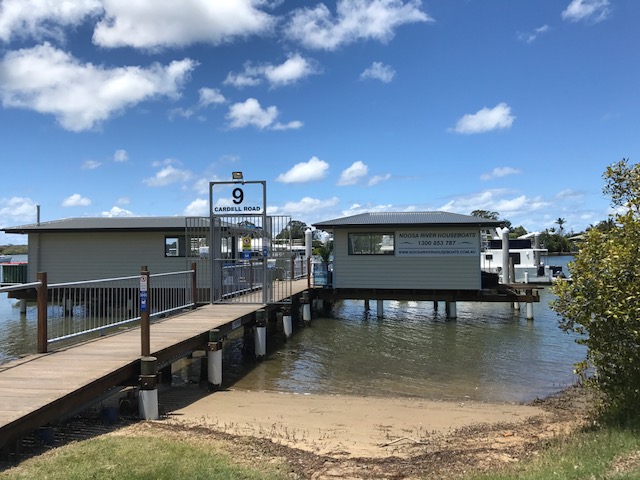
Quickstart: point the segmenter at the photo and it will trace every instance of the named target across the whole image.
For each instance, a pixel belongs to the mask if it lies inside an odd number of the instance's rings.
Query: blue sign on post
[[[263,257],[267,258],[268,256],[268,245],[267,247],[266,245],[262,247],[262,249]]]
[[[241,252],[241,258],[244,260],[251,260],[251,251],[245,251]]]
[[[148,280],[146,275],[140,275],[140,308],[141,312],[147,311]]]

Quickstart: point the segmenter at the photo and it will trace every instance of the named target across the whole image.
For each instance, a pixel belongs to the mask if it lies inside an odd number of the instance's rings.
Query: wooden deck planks
[[[0,448],[3,441],[2,437],[5,428],[38,411],[75,393],[100,380],[129,367],[139,360],[141,347],[140,328],[136,327],[78,345],[64,348],[55,352],[30,356],[0,366]],[[265,305],[257,303],[207,305],[164,319],[152,322],[150,331],[151,355],[202,336],[212,329],[231,325],[234,321],[251,314]],[[296,295],[307,289],[306,280],[293,281],[291,295]]]

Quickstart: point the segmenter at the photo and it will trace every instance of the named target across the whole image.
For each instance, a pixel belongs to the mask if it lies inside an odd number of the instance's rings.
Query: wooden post
[[[37,353],[47,353],[48,349],[48,328],[47,321],[48,323],[47,309],[48,297],[47,272],[40,272],[36,275],[40,284],[37,288],[37,309],[38,313],[37,328]]]
[[[149,312],[150,308],[149,289],[149,279],[150,275],[146,265],[141,267],[140,286],[140,305],[141,327],[141,356],[146,357],[150,356],[150,317]]]
[[[197,265],[194,261],[193,263],[192,261],[191,268],[193,271],[192,276],[192,280],[191,284],[193,300],[193,305],[192,309],[198,308],[197,307],[198,296],[197,285]]]

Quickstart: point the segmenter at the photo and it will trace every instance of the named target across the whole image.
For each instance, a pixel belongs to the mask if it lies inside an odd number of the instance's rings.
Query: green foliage
[[[23,255],[28,253],[28,245],[5,245],[0,247],[0,254],[11,255]]]
[[[528,233],[526,229],[522,226],[517,226],[519,227],[512,228],[510,232],[509,233],[509,238],[517,238],[521,236],[525,235]]]
[[[640,178],[638,166],[629,167],[624,160],[608,168],[604,176],[608,186],[603,190],[613,195],[614,203],[629,208],[626,212],[615,217],[615,226],[606,231],[593,228],[586,233],[581,249],[569,267],[572,282],[560,281],[552,288],[558,298],[552,304],[552,308],[561,315],[560,326],[564,331],[582,334],[577,341],[588,347],[586,360],[577,365],[578,372],[585,376],[593,371],[587,382],[605,395],[602,413],[623,422],[640,414],[640,214],[637,208],[640,200],[633,196],[640,194]]]
[[[470,213],[471,217],[472,216],[484,218],[494,220],[498,220],[499,218],[499,214],[498,212],[483,210],[475,210]]]
[[[550,253],[571,252],[576,249],[575,245],[570,242],[565,236],[548,230],[549,231],[542,232],[540,236],[541,242],[544,247],[547,248]]]
[[[333,242],[329,241],[318,246],[314,251],[314,254],[320,255],[324,263],[329,263],[330,256],[333,250]]]
[[[289,234],[291,239],[304,239],[307,228],[307,224],[301,221],[295,220],[291,220],[287,225],[281,232],[276,235],[276,238],[280,239],[284,239],[289,238]]]

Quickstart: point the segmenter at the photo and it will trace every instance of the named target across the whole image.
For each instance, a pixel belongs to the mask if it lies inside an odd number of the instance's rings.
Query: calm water
[[[508,304],[457,303],[458,320],[446,320],[443,302],[435,312],[432,302],[407,302],[385,301],[385,318],[377,319],[375,301],[371,301],[371,310],[367,315],[361,301],[344,301],[335,305],[331,318],[313,319],[310,327],[300,328],[288,342],[283,342],[278,334],[268,339],[268,359],[258,364],[242,355],[241,338],[232,338],[224,344],[224,384],[238,389],[309,393],[368,395],[403,395],[437,399],[470,399],[488,401],[528,401],[553,393],[574,382],[571,365],[584,357],[584,348],[576,344],[573,337],[562,332],[557,326],[557,315],[547,307],[553,296],[548,288],[540,290],[541,302],[534,305],[534,321],[525,320],[526,309],[515,310]],[[29,305],[26,316],[20,315],[17,301],[7,300],[6,294],[0,294],[0,363],[35,350],[36,305]],[[567,265],[568,257],[550,258],[547,263]],[[177,374],[189,382],[190,369],[186,368]]]

